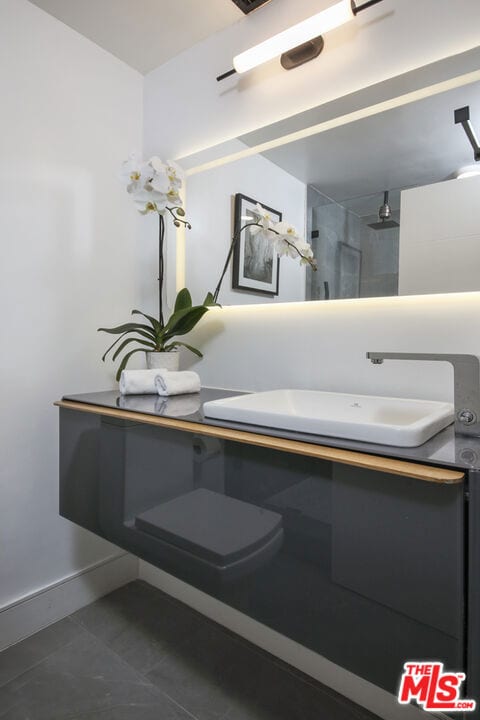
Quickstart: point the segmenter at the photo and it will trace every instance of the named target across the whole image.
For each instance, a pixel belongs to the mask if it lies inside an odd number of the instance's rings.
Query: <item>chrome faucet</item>
[[[368,352],[367,357],[375,365],[382,364],[384,360],[444,361],[451,363],[454,369],[454,398],[455,420],[455,433],[472,436],[480,437],[480,360],[477,356],[466,354],[448,354]]]

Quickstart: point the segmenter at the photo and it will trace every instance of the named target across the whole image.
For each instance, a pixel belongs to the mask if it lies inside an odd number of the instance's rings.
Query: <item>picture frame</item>
[[[234,247],[232,267],[232,289],[270,296],[278,296],[279,290],[280,259],[274,248],[273,243],[259,234],[251,234],[248,228],[241,233],[237,242]],[[240,229],[250,220],[255,221],[259,217],[255,206],[259,204],[273,215],[275,222],[280,222],[282,218],[282,213],[269,207],[263,203],[238,192],[235,196],[234,209],[234,233],[238,236]]]

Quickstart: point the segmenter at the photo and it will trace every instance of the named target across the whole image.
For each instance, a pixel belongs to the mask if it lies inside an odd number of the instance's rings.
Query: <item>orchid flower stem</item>
[[[294,248],[300,258],[307,261],[313,271],[316,271],[317,269],[316,263],[310,258],[306,256],[299,250],[298,249],[295,244],[291,242],[284,237],[284,242],[290,247]],[[278,234],[275,230],[271,230],[271,232]]]
[[[252,226],[263,227],[260,223],[247,223],[238,230],[234,235],[232,239],[222,273],[213,295],[214,302],[217,302],[221,287],[224,278],[233,255],[236,244],[238,242],[242,232],[247,228]],[[288,246],[294,248],[298,255],[303,259],[307,261],[313,270],[317,269],[315,264],[312,260],[301,253],[296,246],[296,245],[283,236],[284,240]],[[272,228],[269,228],[268,231],[276,235],[281,234]]]
[[[159,266],[159,275],[158,279],[159,285],[159,321],[162,329],[164,325],[163,310],[163,299],[162,297],[163,293],[164,271],[164,249],[165,229],[164,216],[159,212],[159,260],[158,258]]]
[[[191,224],[186,220],[182,219],[182,217],[177,214],[177,210],[183,211],[183,207],[182,209],[181,206],[177,206],[173,207],[166,207],[166,210],[169,212],[173,219],[175,226],[178,227],[182,224],[188,229],[191,229]]]
[[[235,233],[232,239],[222,273],[213,295],[214,302],[217,302],[222,283],[228,268],[230,262],[234,252],[235,246],[239,239],[242,231],[248,227],[253,225],[260,226],[258,223],[249,223],[241,227],[240,230]]]
[[[235,245],[238,238],[235,234],[232,239],[223,270],[218,283],[215,290],[213,294],[213,299],[216,304],[217,302],[223,280],[226,273],[232,256],[234,251]]]

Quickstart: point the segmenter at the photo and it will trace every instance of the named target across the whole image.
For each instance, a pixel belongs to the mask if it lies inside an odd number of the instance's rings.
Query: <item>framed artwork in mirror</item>
[[[280,222],[282,218],[282,213],[269,207],[263,203],[238,193],[235,195],[234,214],[234,234],[238,239],[234,247],[232,288],[257,294],[275,296],[279,294],[279,281],[280,259],[274,248],[273,243],[260,232],[252,233],[248,227],[240,233],[241,228],[250,222],[257,222],[260,218],[256,205],[259,204],[271,214],[274,222]]]

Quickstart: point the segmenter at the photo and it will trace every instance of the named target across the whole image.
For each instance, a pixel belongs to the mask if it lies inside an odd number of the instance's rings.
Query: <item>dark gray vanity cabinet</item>
[[[469,672],[469,697],[477,691],[478,653],[471,640],[478,618],[468,603],[479,586],[469,579],[473,563],[478,563],[478,550],[469,549],[468,477],[451,482],[434,482],[214,437],[195,430],[141,423],[127,414],[120,418],[74,409],[60,408],[60,513],[65,517],[202,590],[395,695],[405,661],[418,659],[442,661],[447,668]],[[471,501],[480,504],[476,489]]]

